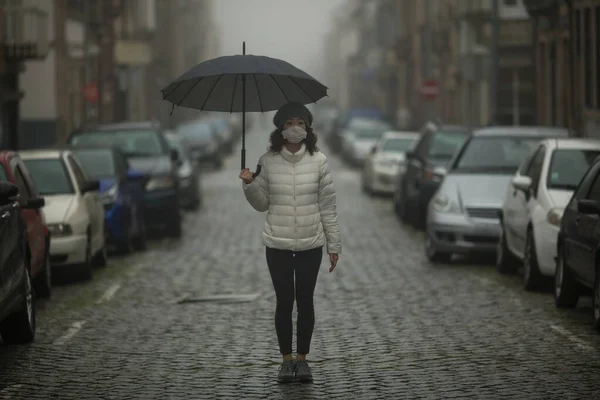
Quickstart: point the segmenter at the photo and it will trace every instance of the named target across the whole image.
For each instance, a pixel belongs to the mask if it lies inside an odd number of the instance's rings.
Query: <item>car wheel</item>
[[[429,234],[425,234],[425,252],[427,257],[430,262],[437,263],[448,263],[451,261],[452,253],[447,253],[438,251],[435,247],[430,238]]]
[[[80,265],[82,280],[91,280],[93,272],[92,257],[92,245],[91,234],[88,232],[85,258],[81,266]]]
[[[564,258],[564,249],[559,248],[555,273],[555,279],[554,290],[555,306],[558,308],[575,308],[579,299],[579,287],[574,279]]]
[[[29,256],[26,256],[23,263],[24,273],[25,275],[22,289],[24,298],[23,303],[20,310],[8,317],[0,323],[0,331],[4,344],[20,344],[29,343],[33,341],[35,337],[36,327],[36,320],[34,294],[30,270],[30,261]]]
[[[133,248],[137,251],[142,251],[146,249],[147,247],[147,239],[145,221],[142,219],[139,223],[139,231],[136,236],[132,239],[132,244]]]
[[[517,268],[519,263],[517,259],[510,251],[507,245],[506,239],[506,235],[503,227],[501,233],[500,239],[498,245],[496,255],[496,268],[499,273],[504,274],[514,274],[517,270]]]
[[[36,297],[41,298],[47,298],[51,297],[52,287],[52,275],[49,251],[49,246],[45,256],[45,261],[44,268],[41,274],[35,279],[34,284],[34,288]]]
[[[539,269],[536,250],[535,241],[532,228],[529,228],[527,232],[524,254],[523,266],[524,270],[523,279],[525,289],[529,291],[538,290],[542,288],[544,282],[544,278]]]

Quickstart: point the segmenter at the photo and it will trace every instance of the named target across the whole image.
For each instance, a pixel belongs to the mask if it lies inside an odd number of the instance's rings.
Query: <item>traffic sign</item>
[[[421,93],[424,97],[425,99],[430,100],[436,100],[439,95],[439,86],[437,81],[430,79],[426,79],[428,80],[423,80],[421,87]]]
[[[89,82],[84,88],[84,94],[85,100],[89,103],[96,103],[98,100],[99,95],[98,92],[98,87],[97,82],[93,81],[95,82]]]

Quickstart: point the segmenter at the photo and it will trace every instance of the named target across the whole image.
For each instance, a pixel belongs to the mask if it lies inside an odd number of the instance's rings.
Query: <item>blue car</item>
[[[120,253],[128,253],[134,250],[142,250],[146,248],[146,227],[144,213],[145,180],[144,175],[131,169],[125,155],[117,148],[101,146],[91,147],[77,147],[72,150],[91,179],[98,180],[100,184],[100,196],[104,205],[107,242],[116,247]]]

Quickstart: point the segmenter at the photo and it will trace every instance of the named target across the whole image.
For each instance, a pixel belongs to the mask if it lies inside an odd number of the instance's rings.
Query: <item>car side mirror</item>
[[[180,159],[178,151],[174,149],[171,149],[170,155],[171,161],[176,162]]]
[[[577,208],[579,213],[591,215],[600,215],[600,202],[593,200],[587,199],[583,199],[578,201]]]
[[[19,196],[19,190],[17,186],[9,182],[0,182],[0,204],[6,204],[13,201],[17,201]]]
[[[89,181],[88,181],[83,184],[81,189],[82,193],[92,192],[95,191],[99,191],[100,189],[100,182],[97,180],[91,180]]]
[[[524,192],[528,192],[531,187],[532,183],[532,181],[530,177],[520,175],[514,177],[511,183],[514,188],[520,190]]]
[[[19,206],[23,209],[40,209],[44,207],[45,205],[45,199],[41,197],[37,198],[34,198],[27,201],[22,202]]]

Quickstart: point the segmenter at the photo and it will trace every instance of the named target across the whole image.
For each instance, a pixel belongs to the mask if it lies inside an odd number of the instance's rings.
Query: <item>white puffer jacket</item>
[[[284,147],[280,153],[266,152],[259,160],[258,164],[262,166],[261,172],[251,184],[242,183],[245,196],[252,207],[260,212],[268,211],[263,233],[263,242],[265,246],[282,250],[303,251],[327,245],[327,252],[341,254],[341,239],[336,208],[336,194],[327,159],[323,153],[317,151],[311,156],[304,144],[297,153],[291,153]]]

